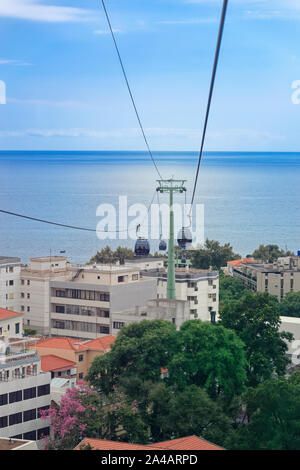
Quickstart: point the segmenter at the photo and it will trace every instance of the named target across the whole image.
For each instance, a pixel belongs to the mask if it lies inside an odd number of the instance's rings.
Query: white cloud
[[[25,66],[31,66],[32,64],[28,62],[24,62],[19,60],[7,59],[0,59],[0,65],[8,65]]]
[[[65,22],[74,22],[85,21],[93,19],[95,14],[92,11],[79,8],[58,6],[54,5],[48,5],[42,4],[40,0],[0,0],[0,17],[12,18],[35,21],[46,22],[56,22],[60,23]]]
[[[105,130],[100,130],[79,128],[61,129],[37,129],[34,128],[22,130],[10,131],[0,130],[0,138],[19,137],[37,137],[42,138],[65,137],[77,138],[82,137],[103,139],[108,138],[124,139],[140,137],[140,128]],[[252,129],[224,129],[226,130],[208,132],[207,139],[211,146],[215,143],[226,143],[229,139],[236,141],[247,139],[253,143],[257,143],[276,142],[286,140],[283,135],[274,134],[267,131]],[[145,128],[146,136],[151,138],[164,137],[179,137],[194,141],[193,144],[197,145],[200,141],[202,130],[189,128]]]
[[[220,20],[217,18],[190,18],[192,19],[178,20],[163,20],[158,22],[158,24],[173,25],[180,25],[205,24],[216,23]]]
[[[111,34],[110,30],[106,29],[108,30],[95,30],[92,32],[96,35],[106,35]],[[123,32],[119,29],[113,29],[113,32],[116,34],[121,33]]]
[[[87,104],[83,102],[69,100],[59,101],[54,101],[46,99],[24,99],[14,98],[12,97],[7,99],[7,102],[13,104],[26,104],[41,105],[57,107],[73,107],[85,105]]]

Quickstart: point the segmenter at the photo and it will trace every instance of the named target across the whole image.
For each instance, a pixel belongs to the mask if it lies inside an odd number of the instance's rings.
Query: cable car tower
[[[175,180],[172,178],[168,180],[157,180],[159,184],[157,191],[161,193],[169,193],[170,216],[169,231],[168,254],[168,265],[167,288],[167,299],[176,299],[175,278],[175,270],[174,247],[174,218],[173,201],[173,197],[174,193],[182,193],[186,191],[186,189],[184,186],[186,180]]]

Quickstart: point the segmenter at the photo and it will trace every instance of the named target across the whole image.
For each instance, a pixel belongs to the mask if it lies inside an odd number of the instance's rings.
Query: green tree
[[[186,389],[180,392],[176,392],[163,383],[152,386],[149,396],[148,420],[150,425],[152,440],[155,442],[192,435],[200,436],[217,444],[222,445],[232,430],[231,423],[218,404],[209,397],[206,391],[195,385],[188,386]]]
[[[299,377],[295,381],[292,375],[288,380],[284,378],[268,380],[262,383],[255,389],[252,388],[247,391],[244,398],[244,405],[246,405],[246,414],[248,419],[248,423],[240,425],[234,435],[228,438],[225,444],[226,448],[233,449],[264,450],[300,450],[300,390]]]
[[[90,260],[87,264],[111,264],[109,263],[116,264],[114,263],[119,262],[124,265],[125,259],[130,258],[129,259],[134,257],[134,253],[133,250],[120,246],[114,251],[108,246],[107,246],[95,254]]]
[[[188,386],[193,384],[205,388],[210,396],[214,398],[221,396],[230,401],[234,395],[242,392],[246,378],[246,372],[247,362],[245,358],[244,348],[243,344],[234,331],[230,331],[222,326],[217,326],[198,320],[192,320],[184,323],[181,327],[179,333],[179,346],[178,350],[170,362],[168,367],[169,373],[169,382],[182,390]]]
[[[219,301],[221,305],[227,302],[234,300],[238,300],[248,291],[241,280],[224,274],[222,271],[219,271]]]
[[[215,270],[225,266],[229,260],[240,259],[240,255],[234,253],[231,244],[227,243],[222,246],[218,241],[210,240],[207,239],[205,243],[203,248],[193,250],[192,255],[192,264],[194,268],[201,269],[208,269],[212,266]]]
[[[284,332],[280,332],[279,329],[281,323],[280,319],[279,304],[276,298],[265,293],[254,293],[248,292],[239,300],[225,303],[220,312],[220,325],[230,329],[234,330],[244,343],[246,347],[248,385],[254,387],[264,380],[271,378],[272,374],[284,375],[288,364],[290,362],[286,354],[288,347],[284,340],[290,341],[294,338],[290,333]]]
[[[280,303],[280,315],[283,316],[296,317],[300,318],[300,291],[296,292],[291,292],[287,293]]]
[[[251,256],[256,259],[262,260],[264,262],[268,262],[273,263],[278,257],[290,256],[294,254],[290,251],[285,251],[279,248],[279,246],[270,244],[265,246],[261,244],[252,254]]]
[[[106,392],[112,391],[122,378],[126,377],[137,376],[141,377],[145,380],[159,381],[161,374],[161,368],[166,367],[173,356],[177,346],[178,337],[175,325],[171,322],[160,320],[149,321],[145,320],[138,323],[132,323],[122,328],[110,352],[104,356],[98,356],[93,362],[87,378],[91,384],[99,390]]]

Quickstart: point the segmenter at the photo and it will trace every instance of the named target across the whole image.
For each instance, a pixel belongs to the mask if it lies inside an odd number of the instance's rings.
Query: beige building
[[[219,299],[219,276],[217,271],[191,269],[187,267],[185,268],[175,268],[176,300],[188,301],[189,305],[189,319],[199,319],[203,321],[217,321],[218,317]],[[164,269],[157,273],[153,271],[143,272],[143,276],[155,276],[157,280],[158,298],[165,299],[167,295],[167,270]]]
[[[19,293],[21,305],[20,310],[24,315],[24,327],[29,328],[36,329],[39,334],[49,334],[50,308],[49,281],[53,280],[63,280],[67,279],[71,276],[70,265],[65,256],[54,256],[52,257],[31,258],[29,265],[22,267],[20,275],[20,293]]]
[[[81,339],[90,339],[109,334],[114,330],[118,329],[114,315],[123,311],[132,311],[138,308],[146,307],[147,301],[157,297],[156,279],[140,277],[140,269],[113,265],[99,265],[75,268],[71,267],[72,277],[65,281],[50,281],[51,334],[57,336],[66,336]]]
[[[0,307],[10,310],[14,311],[21,312],[21,305],[19,291],[20,293],[20,282],[21,262],[20,258],[12,257],[0,256]]]
[[[233,266],[231,274],[234,277],[241,279],[246,287],[251,290],[261,292],[266,292],[277,297],[279,301],[288,293],[300,291],[300,257],[296,256],[291,256],[289,257],[280,258],[273,263],[264,263],[258,262],[249,264],[247,263],[242,263],[239,265]]]
[[[42,359],[46,356],[47,357],[54,355],[76,364],[76,379],[83,379],[86,375],[95,357],[104,354],[109,351],[116,337],[112,335],[109,335],[101,337],[88,341],[82,341],[66,337],[53,337],[44,339],[30,346]],[[60,376],[69,378],[68,373]],[[73,370],[70,366],[70,372]]]
[[[11,338],[23,338],[23,314],[16,312],[0,308],[0,338],[3,341],[7,340],[7,341]]]

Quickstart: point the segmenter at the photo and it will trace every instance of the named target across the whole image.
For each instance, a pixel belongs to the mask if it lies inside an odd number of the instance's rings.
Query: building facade
[[[214,322],[218,320],[219,306],[219,276],[217,271],[191,269],[187,267],[185,268],[175,268],[175,275],[176,299],[189,302],[189,307],[190,319],[199,319],[203,321],[210,321]],[[167,270],[162,270],[158,273],[152,272],[143,272],[143,276],[155,276],[157,280],[158,298],[165,299],[167,295]]]
[[[241,280],[248,289],[259,292],[264,292],[277,297],[279,301],[288,293],[300,291],[300,256],[292,256],[288,257],[280,258],[273,263],[266,263],[258,262],[249,264],[243,262],[238,265],[232,267],[231,274],[232,276]]]
[[[33,351],[23,350],[19,341],[14,349],[12,343],[10,343],[10,355],[1,354],[0,359],[0,435],[3,437],[36,441],[49,434],[49,421],[40,419],[40,411],[50,407],[50,385],[51,375],[48,373],[42,373],[40,366],[40,357]]]
[[[10,257],[0,256],[0,307],[10,310],[14,311],[21,312],[21,305],[19,291],[20,293],[20,283],[21,263],[21,259],[16,257]]]
[[[156,280],[151,278],[141,278],[139,269],[122,266],[106,266],[102,265],[97,267],[82,267],[77,270],[70,281],[50,281],[51,334],[57,336],[67,336],[82,339],[91,339],[110,334],[113,330],[114,318],[114,314],[146,306],[148,300],[158,297]]]

